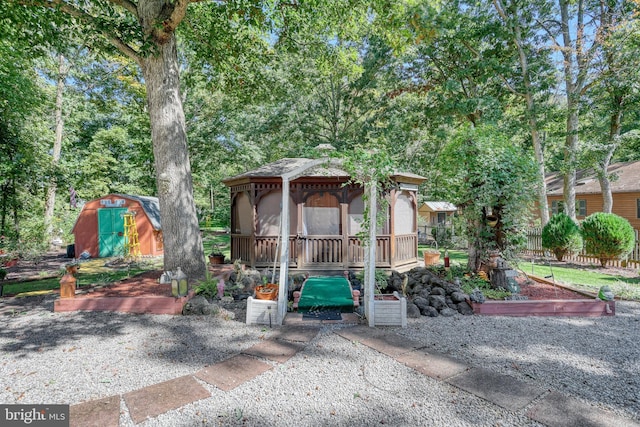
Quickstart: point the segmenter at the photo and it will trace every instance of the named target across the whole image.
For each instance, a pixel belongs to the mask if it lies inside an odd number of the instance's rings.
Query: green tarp
[[[311,277],[306,280],[298,303],[298,311],[302,313],[313,311],[319,311],[334,310],[344,312],[353,312],[354,306],[353,298],[349,282],[343,277]]]

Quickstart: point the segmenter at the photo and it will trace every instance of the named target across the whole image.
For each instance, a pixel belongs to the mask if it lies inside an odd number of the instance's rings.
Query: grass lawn
[[[597,268],[592,269],[580,269],[555,266],[551,267],[524,261],[519,263],[518,268],[527,274],[531,274],[540,277],[544,277],[553,275],[557,282],[567,284],[582,290],[597,293],[602,286],[608,285],[616,296],[626,299],[640,300],[640,276],[630,278],[617,275],[604,274],[597,271]]]
[[[224,254],[226,259],[230,259],[230,254],[231,250],[230,245],[230,234],[225,233],[223,229],[203,229],[203,243],[205,255],[206,256],[213,252],[217,252],[218,250]]]
[[[3,296],[9,295],[26,296],[48,293],[53,290],[59,289],[60,285],[60,280],[62,276],[58,277],[12,284],[5,284],[3,287]],[[125,270],[121,271],[85,273],[80,272],[77,276],[77,286],[83,286],[93,284],[107,284],[127,278],[147,270],[142,269],[136,270],[133,269],[128,271]]]

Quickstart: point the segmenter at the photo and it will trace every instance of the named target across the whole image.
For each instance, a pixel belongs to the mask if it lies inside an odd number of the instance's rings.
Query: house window
[[[637,199],[637,218],[640,219],[640,199]]]
[[[576,215],[579,216],[586,216],[587,212],[587,201],[583,199],[576,201]]]
[[[437,223],[440,224],[445,224],[446,222],[446,216],[447,216],[446,212],[438,212],[437,215]]]
[[[551,206],[552,214],[556,214],[559,213],[564,212],[564,202],[559,200],[553,200]]]

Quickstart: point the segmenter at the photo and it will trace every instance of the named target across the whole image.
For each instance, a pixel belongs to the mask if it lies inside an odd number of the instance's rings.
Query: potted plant
[[[217,264],[223,264],[224,262],[225,257],[221,250],[219,249],[218,245],[214,241],[212,249],[212,252],[208,255],[210,264],[214,265]]]
[[[263,300],[277,300],[278,296],[279,286],[280,285],[272,283],[268,283],[266,277],[263,277],[263,284],[255,287],[255,298]]]

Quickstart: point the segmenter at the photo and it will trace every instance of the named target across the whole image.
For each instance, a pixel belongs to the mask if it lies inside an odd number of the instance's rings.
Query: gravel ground
[[[123,393],[195,372],[205,366],[225,359],[269,337],[273,330],[212,317],[119,314],[94,312],[52,313],[53,297],[44,297],[35,305],[4,313],[0,341],[0,403],[50,403],[73,404]],[[384,425],[485,426],[540,426],[525,416],[526,408],[516,412],[505,410],[447,384],[427,377],[359,343],[346,340],[333,333],[338,326],[325,326],[306,348],[284,364],[275,364],[273,369],[226,393],[202,382],[213,396],[144,422],[144,426],[246,425],[256,426]],[[389,330],[414,340],[427,348],[450,355],[470,365],[484,368],[565,394],[640,422],[640,303],[618,302],[616,316],[604,318],[523,318],[468,316],[410,319],[408,328]],[[126,405],[122,404],[120,426],[133,426]]]

